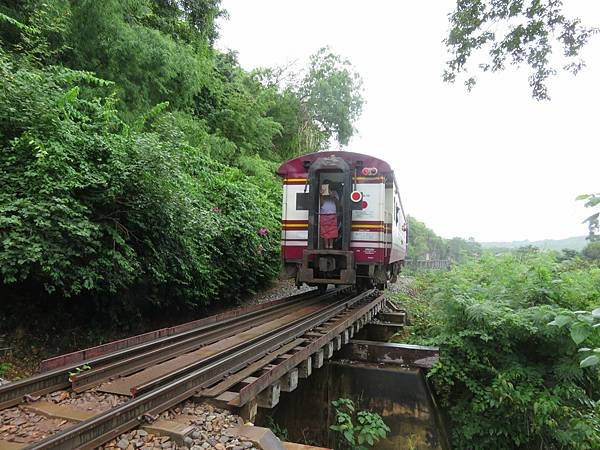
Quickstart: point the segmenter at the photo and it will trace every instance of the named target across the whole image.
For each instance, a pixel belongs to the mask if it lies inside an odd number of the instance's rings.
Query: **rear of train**
[[[328,284],[339,285],[355,285],[361,290],[373,287],[384,288],[389,280],[394,281],[405,261],[407,248],[408,228],[394,173],[387,162],[368,155],[343,151],[314,152],[285,162],[279,167],[278,174],[283,178],[282,253],[285,270],[290,277],[295,277],[297,286],[304,284],[325,288]],[[322,237],[320,216],[324,199],[323,193],[336,196],[337,235],[329,249]]]

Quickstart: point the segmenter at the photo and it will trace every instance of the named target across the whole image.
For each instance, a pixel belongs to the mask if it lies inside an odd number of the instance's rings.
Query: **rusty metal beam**
[[[349,344],[342,349],[336,356],[336,358],[364,362],[402,366],[409,367],[425,368],[429,369],[436,363],[439,358],[439,349],[436,347],[429,347],[416,345],[378,342],[374,341],[360,340],[351,340]]]
[[[80,363],[108,354],[146,343],[172,337],[178,335],[183,338],[189,334],[185,332],[196,333],[211,328],[216,324],[222,325],[236,320],[243,316],[249,317],[257,314],[262,314],[279,306],[284,306],[319,295],[316,289],[265,303],[238,308],[214,315],[172,327],[165,328],[138,335],[70,353],[50,358],[42,361],[40,367],[40,371],[44,372],[69,365]]]
[[[373,322],[366,324],[356,336],[357,339],[385,342],[389,341],[393,336],[403,330],[403,325],[388,323]]]
[[[405,325],[406,323],[406,314],[399,312],[380,312],[377,316],[381,321],[391,323]]]

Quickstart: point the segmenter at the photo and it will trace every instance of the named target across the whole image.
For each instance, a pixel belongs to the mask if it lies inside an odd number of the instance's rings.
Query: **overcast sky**
[[[240,64],[246,69],[282,65],[295,61],[302,67],[310,54],[325,46],[348,58],[363,78],[365,104],[362,116],[357,125],[358,132],[346,150],[371,154],[387,160],[395,170],[406,211],[444,237],[473,237],[479,241],[554,239],[587,234],[587,227],[580,222],[590,214],[574,198],[580,194],[600,191],[599,111],[600,107],[600,41],[593,41],[584,52],[588,67],[575,77],[565,74],[555,78],[550,85],[551,102],[538,102],[531,99],[526,70],[511,69],[498,74],[480,76],[474,91],[468,94],[462,84],[450,85],[442,82],[441,76],[447,56],[442,40],[448,32],[447,14],[455,2],[448,0],[409,2],[405,1],[303,0],[225,0],[221,3],[229,13],[229,19],[220,23],[221,37],[217,47],[238,51]],[[577,14],[589,25],[600,25],[600,2],[585,0],[568,0],[569,11]]]

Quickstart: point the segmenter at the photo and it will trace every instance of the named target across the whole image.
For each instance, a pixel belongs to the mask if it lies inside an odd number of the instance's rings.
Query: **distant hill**
[[[580,251],[587,245],[586,236],[577,236],[568,238],[555,240],[549,239],[537,241],[532,241],[526,240],[522,241],[502,242],[482,242],[481,244],[483,248],[501,248],[512,249],[531,245],[532,246],[547,250],[555,250],[559,251],[565,249],[570,249]]]

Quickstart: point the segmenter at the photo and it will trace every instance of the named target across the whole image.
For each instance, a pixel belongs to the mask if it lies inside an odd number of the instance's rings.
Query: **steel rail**
[[[237,350],[267,337],[287,328],[297,321],[294,321],[274,329],[262,335],[240,343],[218,353],[199,360],[189,365],[172,371],[154,380],[151,380],[141,385],[132,388],[131,394],[135,396],[153,389],[167,382],[180,377],[216,359],[221,358],[226,355]],[[325,301],[339,294],[339,291],[334,290],[314,300],[320,302]],[[320,314],[323,310],[318,310],[298,320]]]
[[[370,290],[353,297],[347,298],[327,306],[320,311],[294,322],[288,327],[233,352],[229,352],[224,356],[195,371],[133,399],[113,409],[100,414],[53,435],[39,442],[28,446],[27,450],[90,448],[98,446],[138,425],[149,415],[155,415],[173,406],[194,395],[197,391],[222,379],[224,375],[241,369],[259,359],[271,351],[298,337],[318,325],[334,317],[346,309],[368,298],[376,291]]]
[[[107,365],[92,369],[70,377],[71,385],[75,392],[81,392],[117,376],[126,376],[153,365],[159,364],[168,360],[231,336],[272,320],[274,314],[283,315],[300,307],[322,301],[328,297],[310,297],[292,301],[287,304],[278,305],[277,309],[264,312],[258,316],[252,315],[251,317],[243,316],[230,323],[224,323],[216,329],[193,335],[183,340],[179,340],[171,344],[165,345],[146,352],[138,353],[128,358],[117,360]],[[335,291],[325,295],[330,297]]]
[[[93,359],[110,353],[114,353],[132,347],[151,342],[158,342],[162,339],[175,339],[179,336],[185,336],[186,332],[193,332],[206,326],[224,322],[230,319],[234,319],[267,309],[282,303],[289,303],[295,300],[314,296],[319,291],[313,290],[282,298],[261,304],[256,304],[232,309],[175,326],[154,330],[141,334],[61,355],[41,361],[40,372],[45,372],[75,364],[80,364],[87,360]]]
[[[94,367],[98,366],[109,365],[117,361],[122,360],[137,354],[167,345],[171,342],[175,342],[197,334],[205,333],[211,330],[222,328],[224,325],[262,316],[267,316],[279,309],[286,309],[290,303],[296,304],[311,298],[318,298],[321,294],[315,290],[288,297],[289,301],[283,299],[277,300],[277,304],[250,312],[250,313],[232,317],[221,321],[208,323],[199,327],[176,334],[160,338],[90,359],[85,360],[46,372],[40,373],[28,378],[0,386],[0,410],[19,404],[26,395],[36,396],[67,388],[71,385],[69,380],[70,372],[85,364]],[[338,290],[327,292],[329,294]]]

